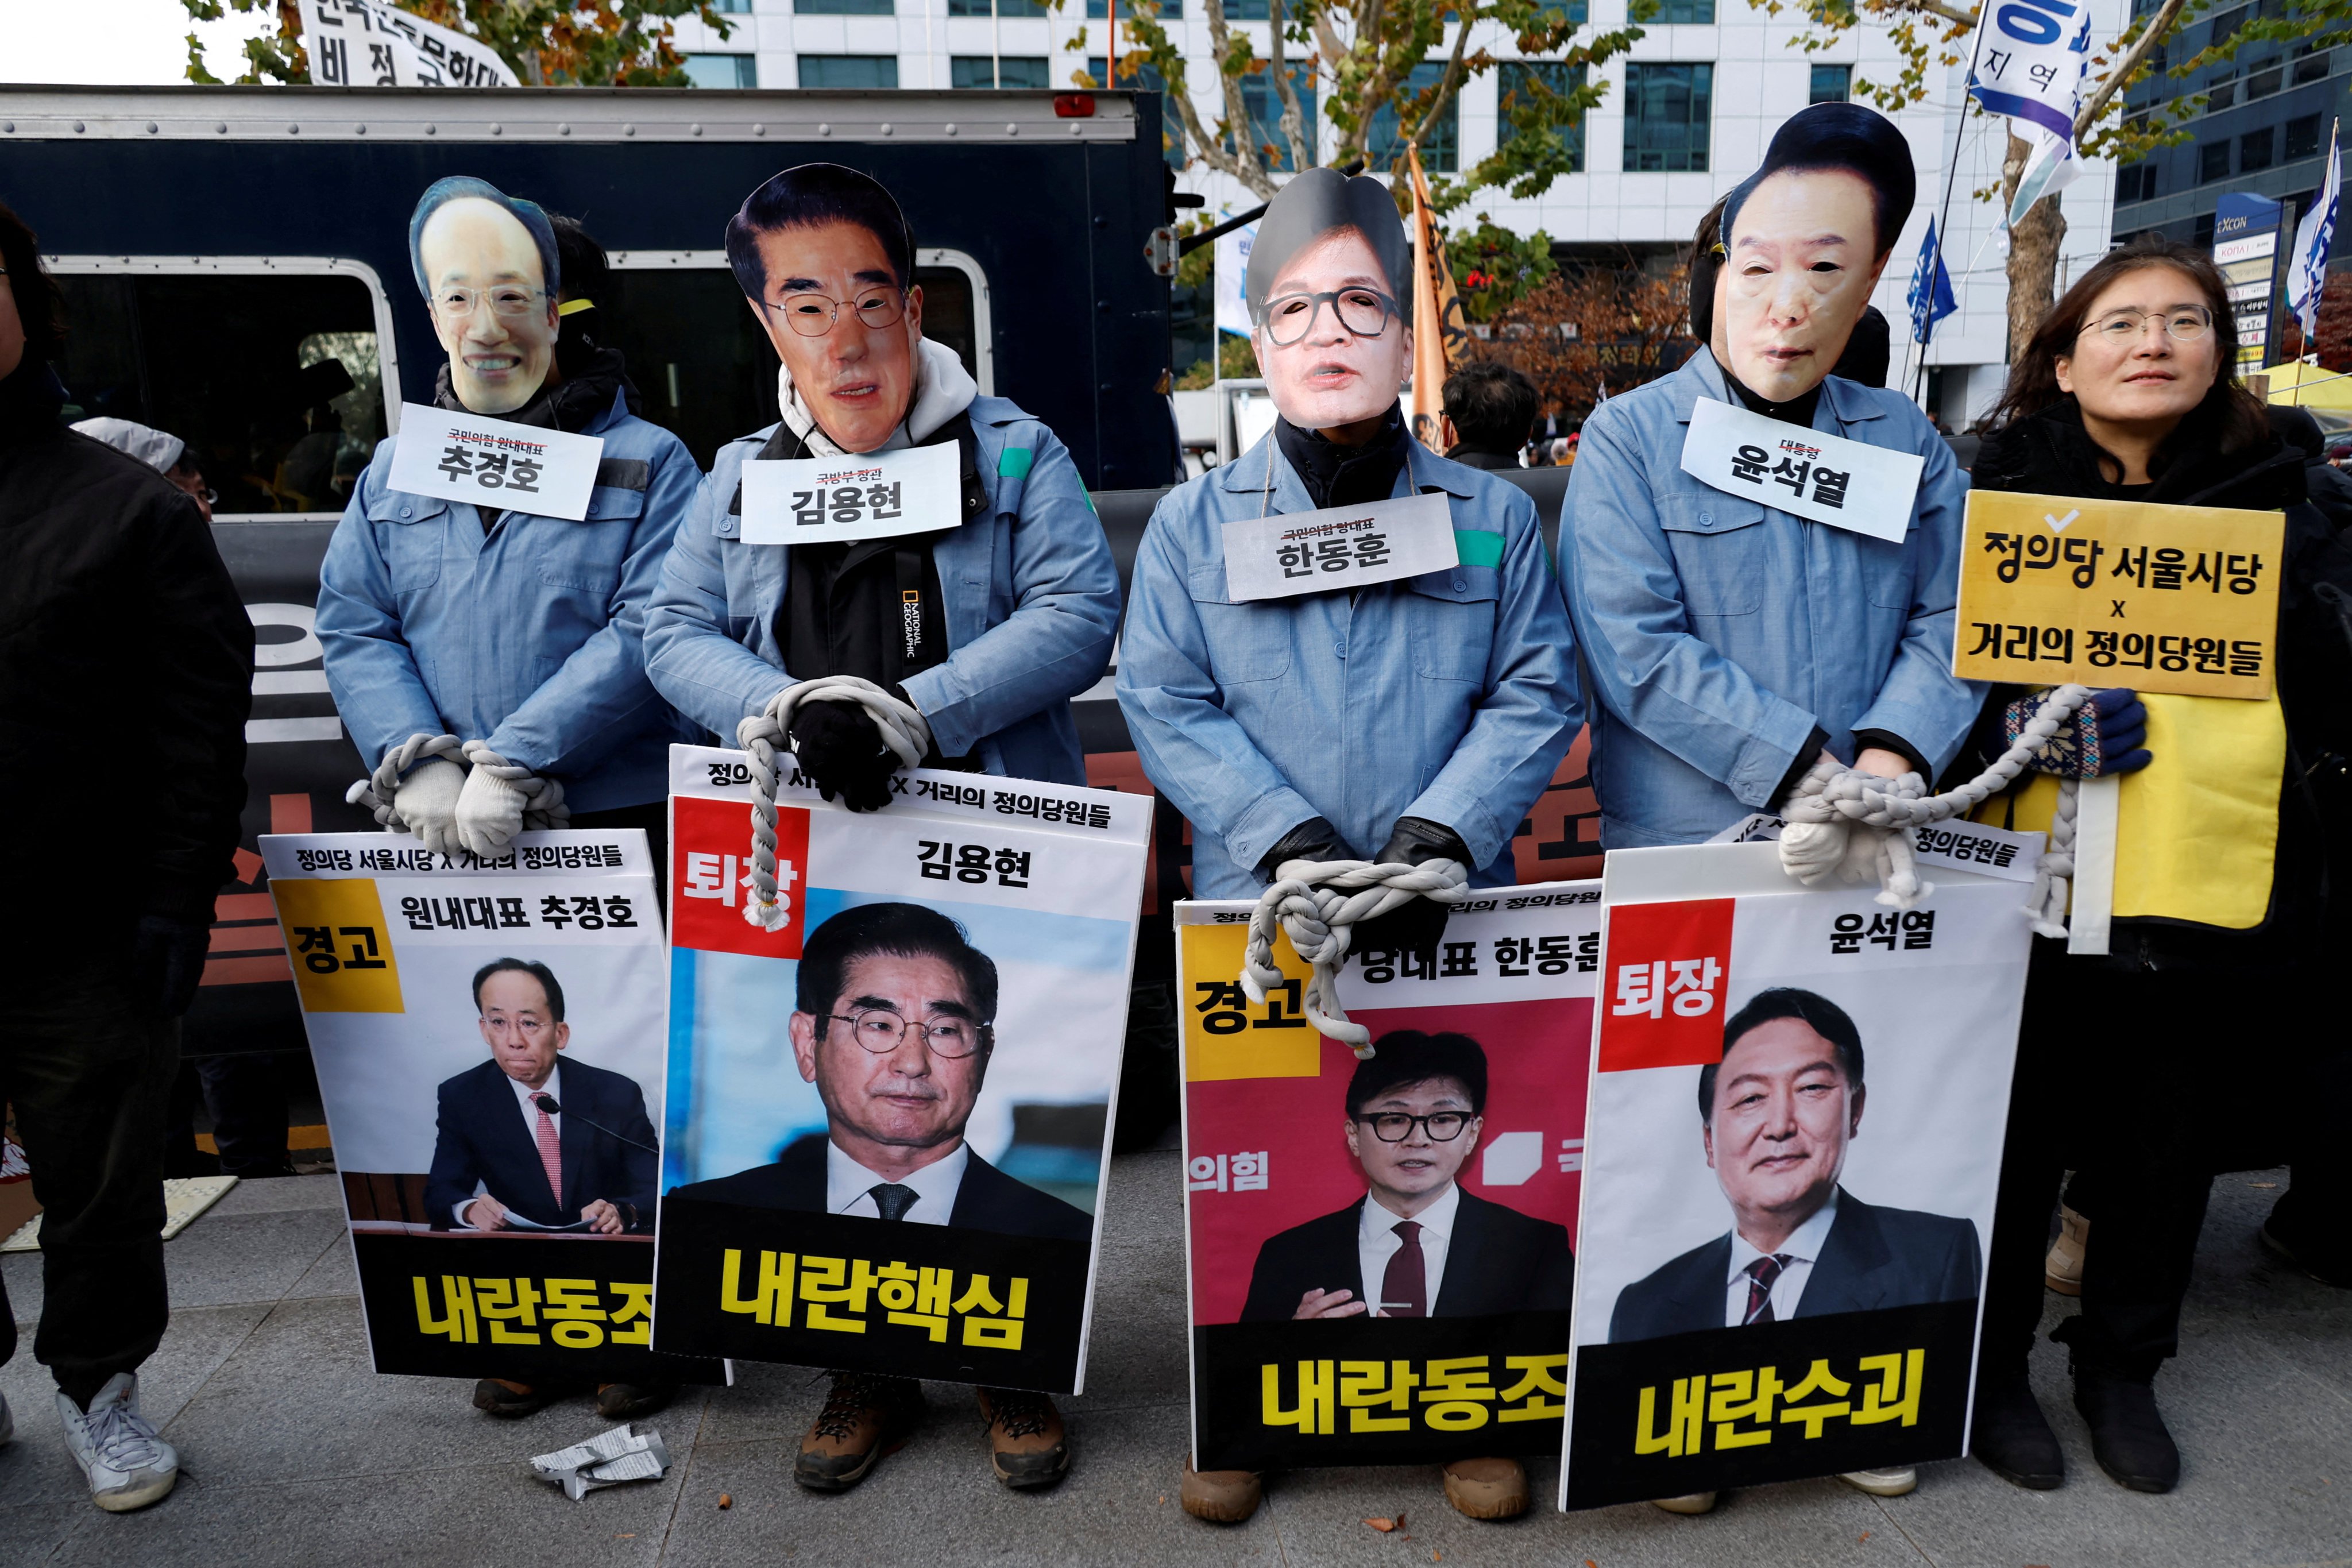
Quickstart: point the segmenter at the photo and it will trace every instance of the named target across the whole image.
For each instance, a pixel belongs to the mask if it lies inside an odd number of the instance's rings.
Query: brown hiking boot
[[[561,1396],[562,1391],[504,1379],[488,1378],[477,1381],[471,1402],[478,1410],[502,1418],[519,1418],[536,1413]]]
[[[1059,1480],[1068,1469],[1069,1449],[1064,1422],[1050,1398],[1042,1393],[980,1387],[974,1389],[982,1413],[987,1418],[992,1472],[1003,1485],[1015,1489],[1048,1486]]]
[[[1444,1465],[1443,1471],[1444,1492],[1449,1503],[1458,1511],[1470,1518],[1484,1520],[1506,1520],[1525,1513],[1530,1498],[1522,1463],[1513,1458],[1489,1458],[1456,1460]]]
[[[595,1404],[599,1415],[611,1421],[624,1421],[656,1413],[667,1405],[676,1394],[677,1385],[672,1384],[646,1384],[606,1383],[598,1384],[595,1393]]]
[[[1253,1517],[1263,1499],[1263,1479],[1260,1473],[1245,1470],[1195,1471],[1189,1455],[1184,1463],[1179,1499],[1185,1512],[1204,1521],[1222,1523],[1240,1523]]]
[[[814,1490],[844,1491],[861,1481],[883,1454],[896,1451],[912,1435],[927,1406],[919,1383],[912,1379],[850,1372],[835,1372],[826,1401],[803,1439],[793,1467],[794,1480]]]

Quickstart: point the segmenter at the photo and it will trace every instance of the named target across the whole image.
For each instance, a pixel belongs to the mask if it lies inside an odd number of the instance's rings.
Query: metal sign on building
[[[2277,296],[2282,247],[2280,227],[2284,210],[2281,202],[2258,195],[2232,193],[2221,195],[2217,203],[2213,256],[2224,277],[2237,326],[2240,374],[2255,372],[2270,362],[2274,337],[2273,302]]]

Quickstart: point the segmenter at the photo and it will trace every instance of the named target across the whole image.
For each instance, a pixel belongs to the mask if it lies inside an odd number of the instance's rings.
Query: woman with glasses
[[[2043,1255],[2063,1170],[2095,1173],[2099,1194],[2081,1281],[2082,1311],[2055,1335],[2071,1348],[2074,1394],[2101,1468],[2127,1489],[2162,1493],[2178,1481],[2180,1458],[2152,1396],[2158,1369],[2178,1351],[2180,1315],[2213,1172],[2230,1163],[2212,1133],[2278,1120],[2275,1109],[2244,1104],[2244,1085],[2273,1085],[2312,1033],[2289,1013],[2325,936],[2326,828],[2340,824],[2347,663],[2342,626],[2323,595],[2352,581],[2324,518],[2305,500],[2304,453],[2284,443],[2236,374],[2239,342],[2224,282],[2206,252],[2151,236],[2105,255],[2053,307],[2016,363],[1971,474],[1982,489],[2285,512],[2277,696],[2264,702],[2105,690],[2053,772],[2077,778],[2121,773],[2116,914],[2106,956],[2070,955],[2058,941],[2036,941],[2024,1013],[1989,1272],[1972,1447],[1980,1460],[2016,1484],[2042,1490],[2062,1483],[2063,1453],[2027,1383],[2028,1360],[2042,1308]],[[2264,1237],[2291,1258],[2340,1257],[2346,1216],[2342,1192],[2282,1200]],[[1983,819],[2032,830],[2048,826],[2055,781],[2030,780],[1985,806]],[[1979,751],[1999,752],[2038,702],[2038,693],[1999,689],[1979,731]],[[2227,1040],[2252,1043],[2259,1056],[2217,1076],[2212,1052]]]
[[[1273,431],[1241,457],[1163,497],[1139,547],[1118,680],[1118,697],[1149,777],[1192,825],[1192,894],[1201,899],[1255,898],[1286,861],[1375,858],[1385,863],[1458,862],[1478,887],[1513,883],[1512,838],[1581,722],[1569,624],[1548,570],[1534,504],[1501,479],[1439,458],[1406,433],[1398,397],[1411,363],[1410,247],[1386,186],[1323,168],[1302,172],[1276,196],[1260,225],[1245,279],[1255,352],[1279,416]],[[1525,1474],[1514,1458],[1460,1460],[1445,1468],[1448,1500],[1473,1517],[1508,1518],[1527,1508]],[[1354,951],[1404,952],[1415,973],[1432,973],[1445,906],[1413,898],[1394,912],[1355,927]],[[1245,1471],[1196,1472],[1186,1464],[1180,1500],[1196,1517],[1229,1523],[1250,1518],[1262,1498],[1262,1478]]]
[[[390,481],[400,435],[382,442],[354,491],[323,561],[316,623],[337,708],[369,768],[418,732],[478,742],[502,762],[561,782],[572,826],[663,828],[670,742],[700,738],[661,700],[645,674],[642,620],[670,541],[701,475],[677,437],[637,416],[638,398],[617,352],[598,346],[575,322],[597,303],[583,287],[603,275],[604,253],[593,238],[476,178],[450,177],[427,188],[409,224],[414,275],[446,355],[435,389],[437,406],[597,438],[603,443],[586,517],[576,521],[534,514],[513,490],[483,483],[474,501],[401,492]],[[434,851],[498,857],[521,826],[525,796],[511,780],[459,758],[425,757],[394,783],[393,810]]]
[[[924,764],[1075,784],[1087,782],[1070,700],[1105,672],[1119,607],[1117,569],[1076,463],[1051,429],[1006,399],[983,395],[954,351],[923,335],[923,289],[913,281],[913,236],[894,196],[867,175],[834,163],[812,163],[780,172],[752,193],[726,226],[726,251],[749,308],[778,353],[780,422],[722,447],[667,567],[648,623],[647,646],[655,684],[688,716],[727,738],[788,685],[826,676],[857,677],[890,690],[921,712],[932,742]],[[743,464],[937,446],[954,448],[960,492],[922,531],[821,543],[748,544],[743,541]],[[796,710],[791,737],[798,766],[825,796],[861,812],[884,805],[898,763],[861,706],[813,700]]]

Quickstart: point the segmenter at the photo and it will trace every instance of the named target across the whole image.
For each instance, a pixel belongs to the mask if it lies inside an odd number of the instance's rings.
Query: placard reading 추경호
[[[952,440],[869,454],[790,459],[754,459],[742,465],[742,539],[749,544],[774,545],[847,542],[933,531],[955,527],[961,522],[960,448]]]
[[[784,758],[776,814],[776,882],[786,919],[772,931],[744,921],[752,825],[742,752],[672,748],[672,1027],[656,1337],[662,1349],[1062,1392],[1081,1387],[1096,1241],[1150,823],[1150,797],[945,771],[899,773],[890,805],[864,815],[823,801]]]
[[[574,521],[587,517],[604,443],[602,438],[432,406],[404,404],[387,484],[404,493]]]

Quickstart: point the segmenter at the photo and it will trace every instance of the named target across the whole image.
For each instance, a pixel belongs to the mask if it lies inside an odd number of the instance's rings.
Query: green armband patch
[[[1454,535],[1460,563],[1465,565],[1486,567],[1498,567],[1504,555],[1504,537],[1500,532],[1455,529]]]
[[[1001,453],[998,469],[998,477],[1015,479],[1025,479],[1032,468],[1034,454],[1031,448],[1008,447]]]

